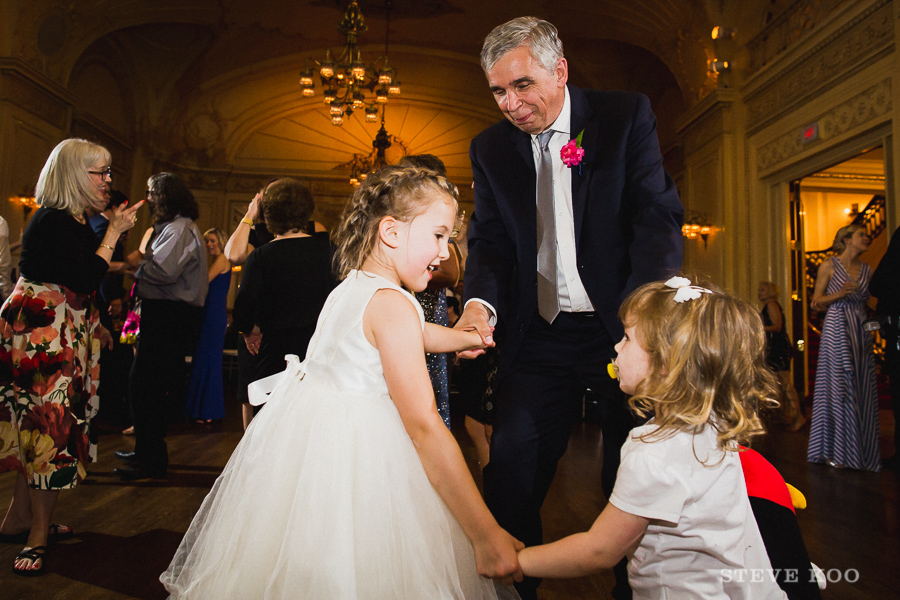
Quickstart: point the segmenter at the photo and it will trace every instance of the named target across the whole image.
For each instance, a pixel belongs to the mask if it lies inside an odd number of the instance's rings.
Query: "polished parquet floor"
[[[192,517],[241,436],[238,407],[231,402],[225,422],[215,426],[186,425],[174,427],[168,439],[171,463],[169,480],[122,483],[111,471],[117,464],[112,451],[133,448],[131,439],[113,432],[100,437],[99,461],[89,467],[89,478],[78,489],[61,493],[54,520],[72,526],[79,535],[52,548],[47,560],[47,575],[33,579],[14,576],[10,569],[19,546],[0,545],[0,600],[87,600],[162,599],[167,596],[157,578],[166,567]],[[900,598],[900,556],[898,474],[891,470],[877,475],[836,469],[805,463],[806,435],[773,426],[769,435],[756,446],[782,473],[786,480],[805,492],[810,506],[798,516],[812,560],[829,573],[833,581],[823,598],[840,600]],[[544,509],[545,536],[548,541],[589,527],[606,502],[600,489],[601,447],[599,425],[583,421],[575,426],[569,449],[560,467]],[[539,592],[542,600],[608,599],[613,580],[609,572],[582,579],[546,581]],[[462,427],[453,428],[477,479],[481,479],[473,449]],[[882,411],[882,448],[892,452],[888,438],[894,424],[889,412]],[[0,474],[0,502],[5,504],[12,491],[14,474]],[[855,583],[844,581],[848,575]]]

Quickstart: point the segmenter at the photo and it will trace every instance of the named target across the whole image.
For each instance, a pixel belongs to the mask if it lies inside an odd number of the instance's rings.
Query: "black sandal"
[[[23,569],[17,569],[14,561],[13,572],[20,576],[31,577],[43,575],[46,564],[46,558],[47,546],[38,546],[36,547],[23,549],[16,557],[16,562],[21,559],[32,560],[32,567],[39,559],[41,562],[40,568],[36,569],[25,568]]]
[[[70,527],[53,523],[51,523],[49,527],[48,542],[53,543],[73,538],[75,535],[74,530]],[[66,527],[68,531],[61,532],[60,527]]]

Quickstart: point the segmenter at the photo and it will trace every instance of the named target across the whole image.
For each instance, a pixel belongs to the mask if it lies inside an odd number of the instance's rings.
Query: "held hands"
[[[481,575],[501,582],[506,585],[512,585],[514,581],[519,583],[523,578],[522,570],[518,562],[517,553],[524,549],[525,545],[498,526],[495,531],[486,536],[485,539],[474,541],[473,546],[475,554],[477,572]]]
[[[131,207],[127,207],[127,204],[123,204],[118,207],[110,219],[109,228],[115,232],[118,236],[134,227],[136,220],[136,212],[143,204],[145,200],[141,200]]]
[[[495,346],[492,335],[494,330],[489,323],[489,312],[486,306],[478,302],[471,302],[464,310],[462,315],[454,326],[454,329],[465,331],[472,331],[477,333],[481,339],[481,343],[473,346],[474,349],[458,352],[457,355],[459,358],[472,359],[484,353],[484,348]]]
[[[491,337],[488,342],[474,327],[462,328],[453,327],[454,329],[461,330],[461,332],[465,333],[467,338],[471,340],[464,349],[458,351],[459,354],[475,353],[479,354],[483,353],[486,348],[492,347],[495,345]],[[494,328],[490,328],[491,332]]]

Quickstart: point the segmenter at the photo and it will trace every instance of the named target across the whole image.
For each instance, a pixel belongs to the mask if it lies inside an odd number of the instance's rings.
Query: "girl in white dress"
[[[455,222],[457,192],[452,183],[426,169],[393,167],[370,176],[351,198],[336,234],[336,267],[343,281],[328,298],[303,363],[288,355],[288,369],[251,390],[251,402],[268,386],[267,406],[253,421],[198,512],[162,581],[174,598],[209,600],[215,598],[337,600],[344,599],[417,600],[497,598],[492,578],[510,581],[522,579],[515,553],[523,546],[498,526],[481,499],[458,446],[439,416],[426,367],[425,352],[449,352],[486,346],[480,335],[425,324],[421,307],[407,290],[420,291],[426,287],[433,269],[448,256],[448,241]]]
[[[760,316],[752,306],[723,293],[696,286],[684,277],[674,277],[668,281],[648,284],[634,291],[619,309],[626,335],[617,345],[615,364],[621,389],[632,396],[629,403],[638,414],[652,417],[648,424],[635,428],[623,447],[616,485],[607,505],[588,532],[579,533],[550,544],[528,548],[518,555],[524,574],[539,577],[576,577],[615,565],[624,555],[629,557],[628,572],[635,599],[694,598],[725,600],[754,599],[779,600],[787,597],[777,584],[749,502],[737,444],[764,432],[756,411],[778,397],[777,384],[765,361],[765,335]]]

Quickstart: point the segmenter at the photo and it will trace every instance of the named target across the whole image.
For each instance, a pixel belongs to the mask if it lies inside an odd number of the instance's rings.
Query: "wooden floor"
[[[99,462],[89,467],[89,477],[77,490],[62,492],[53,520],[72,526],[79,536],[54,546],[47,558],[47,576],[31,579],[13,576],[10,569],[19,546],[0,545],[0,600],[162,599],[167,596],[157,578],[166,567],[192,517],[241,436],[237,407],[232,404],[225,422],[217,427],[185,426],[175,427],[168,439],[171,463],[169,480],[122,483],[111,471],[117,464],[112,451],[132,448],[132,439],[114,433],[101,436]],[[806,493],[810,506],[798,516],[812,560],[834,578],[850,576],[856,583],[832,582],[823,597],[838,600],[897,598],[900,587],[900,557],[898,473],[890,471],[874,475],[807,464],[805,460],[806,436],[775,427],[757,447],[782,473],[787,481]],[[574,429],[572,439],[544,508],[545,539],[551,540],[589,527],[606,502],[600,490],[601,448],[599,426],[580,422]],[[545,581],[539,592],[542,600],[608,599],[613,580],[611,574],[605,573],[582,579]],[[474,450],[461,427],[454,430],[479,481]],[[5,503],[12,493],[14,473],[0,475],[0,501]],[[882,412],[882,448],[892,452],[888,438],[893,426],[889,412]]]

